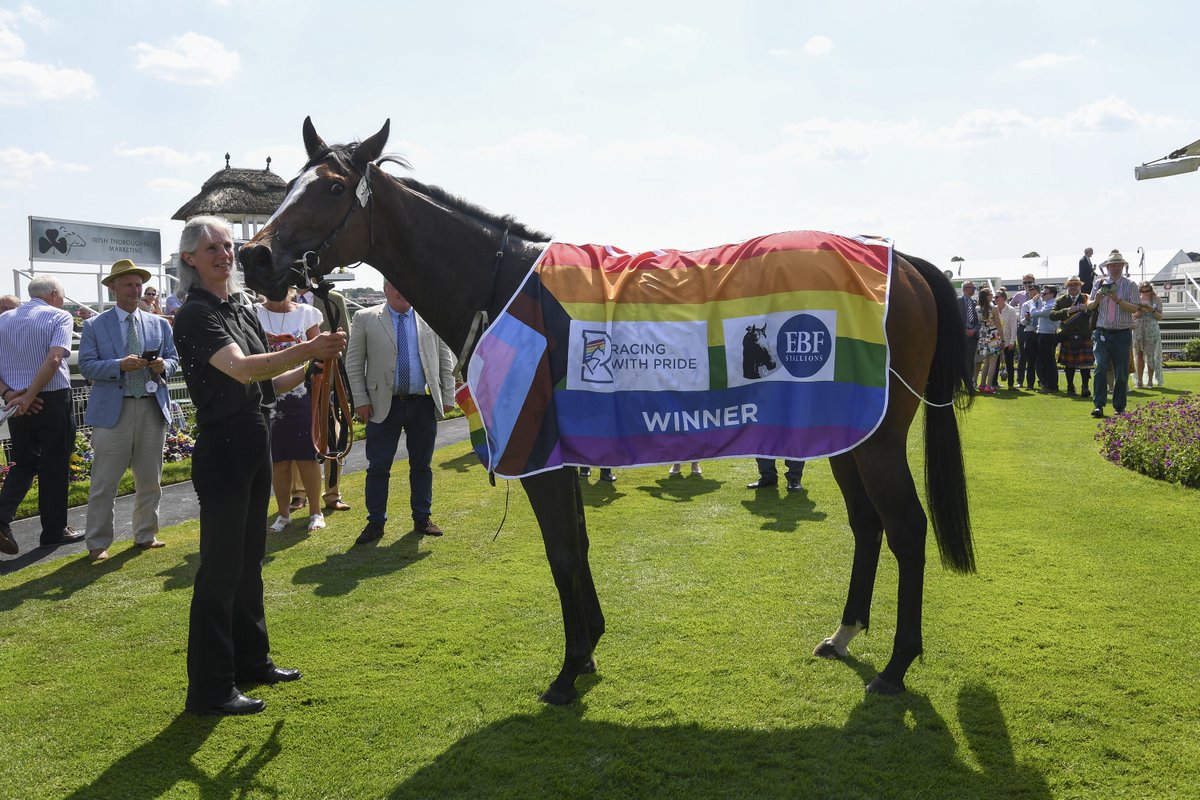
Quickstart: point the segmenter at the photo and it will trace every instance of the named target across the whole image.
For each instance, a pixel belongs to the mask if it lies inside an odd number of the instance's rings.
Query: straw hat
[[[140,276],[143,282],[149,281],[151,277],[151,273],[143,268],[137,267],[130,259],[123,259],[114,263],[110,270],[110,274],[101,280],[104,286],[109,286],[117,278],[130,273],[136,274]]]
[[[1118,249],[1113,249],[1105,262],[1105,266],[1113,264],[1120,264],[1124,266],[1128,266],[1128,263]]]
[[[1077,286],[1082,286],[1082,280],[1077,276],[1071,276],[1065,283],[1066,286],[1076,285]]]

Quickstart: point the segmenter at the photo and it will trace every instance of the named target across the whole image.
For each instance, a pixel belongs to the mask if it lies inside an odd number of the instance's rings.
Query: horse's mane
[[[546,233],[532,229],[517,221],[510,215],[496,215],[480,206],[448,192],[440,187],[423,183],[411,177],[388,175],[408,189],[424,195],[463,214],[480,220],[501,229],[508,229],[511,234],[531,242],[548,242],[553,238]],[[341,170],[358,172],[360,168],[353,161],[354,154],[361,142],[356,141],[348,144],[329,145],[312,156],[301,171],[305,171],[328,158],[332,158]],[[407,159],[398,154],[385,154],[381,159],[396,163],[407,169],[413,169]]]
[[[413,178],[393,176],[398,181],[411,190],[423,194],[439,203],[446,205],[465,215],[473,217],[500,228],[507,228],[511,234],[531,242],[548,242],[553,238],[546,233],[530,228],[509,215],[497,215],[478,205],[453,194],[437,186],[422,183]]]

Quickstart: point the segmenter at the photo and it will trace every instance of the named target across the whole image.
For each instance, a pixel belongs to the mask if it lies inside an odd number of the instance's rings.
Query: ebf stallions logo
[[[610,384],[614,382],[613,372],[609,366],[609,362],[612,356],[611,341],[609,334],[604,331],[583,330],[581,334],[584,341],[584,348],[581,366],[581,380],[590,383],[597,383]]]
[[[824,368],[833,352],[833,338],[827,325],[814,314],[802,313],[792,317],[781,325],[776,338],[776,352],[779,362],[793,376],[799,378],[811,377]]]

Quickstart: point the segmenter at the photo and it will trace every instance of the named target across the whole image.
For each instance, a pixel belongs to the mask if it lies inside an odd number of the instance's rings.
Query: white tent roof
[[[1040,257],[996,259],[975,259],[938,265],[955,273],[953,280],[957,283],[969,278],[976,282],[989,280],[1009,285],[1018,284],[1025,274],[1032,273],[1039,284],[1048,281],[1061,285],[1070,277],[1077,274],[1082,251],[1073,255],[1053,255]],[[1183,249],[1145,251],[1144,272],[1142,266],[1142,255],[1135,248],[1118,248],[1130,264],[1127,274],[1131,279],[1140,280],[1162,281],[1174,279],[1180,267],[1191,268],[1193,264]],[[1108,253],[1098,251],[1092,257],[1098,271]]]

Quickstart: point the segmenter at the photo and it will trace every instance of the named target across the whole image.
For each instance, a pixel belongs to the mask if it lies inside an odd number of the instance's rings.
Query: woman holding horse
[[[344,332],[326,333],[278,352],[270,352],[264,332],[253,312],[236,298],[237,286],[232,276],[234,255],[231,226],[218,217],[196,217],[187,223],[180,238],[180,283],[188,298],[176,314],[174,335],[188,388],[196,408],[197,439],[193,455],[192,478],[200,504],[200,564],[196,575],[189,622],[187,711],[221,716],[262,712],[265,702],[242,694],[236,684],[292,681],[301,678],[298,670],[278,668],[270,658],[263,600],[262,563],[265,553],[264,521],[269,503],[272,476],[267,413],[278,392],[285,392],[301,384],[308,360],[339,357],[346,345]]]

